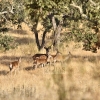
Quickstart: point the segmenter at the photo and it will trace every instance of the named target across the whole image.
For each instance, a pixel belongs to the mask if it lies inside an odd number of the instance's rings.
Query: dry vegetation
[[[100,63],[100,59],[99,54],[100,56],[100,51],[97,52],[99,53],[93,53],[85,51],[83,51],[80,44],[75,45],[72,41],[71,45],[68,44],[67,48],[64,44],[60,50],[63,54],[68,54],[69,51],[74,55],[68,59],[62,64],[58,63],[55,64],[55,66],[47,66],[43,68],[38,68],[34,70],[32,67],[32,55],[33,55],[38,52],[35,44],[33,32],[32,34],[25,24],[24,26],[23,24],[23,31],[13,30],[12,32],[12,30],[8,33],[7,34],[15,37],[16,40],[19,44],[18,48],[3,53],[1,50],[0,55],[0,100],[100,100]],[[12,61],[17,60],[15,59],[19,57],[22,57],[22,62],[20,66],[20,71],[16,74],[18,75],[13,75],[7,74],[9,71],[9,63]],[[42,50],[41,53],[45,53],[45,50]],[[77,47],[80,46],[80,48]]]

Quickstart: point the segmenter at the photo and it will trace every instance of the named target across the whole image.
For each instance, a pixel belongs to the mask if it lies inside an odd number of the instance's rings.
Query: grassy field
[[[19,44],[18,48],[4,52],[0,51],[0,100],[100,100],[100,54],[100,50],[98,50],[98,53],[93,53],[89,51],[83,51],[82,48],[81,44],[78,43],[76,44],[72,42],[66,47],[66,45],[64,45],[60,48],[60,52],[61,52],[65,55],[67,55],[69,51],[75,56],[65,60],[64,64],[57,63],[53,66],[47,66],[43,68],[38,68],[34,70],[32,67],[32,55],[33,55],[38,52],[35,42],[34,36],[32,32],[28,29],[26,25],[22,25],[24,30],[19,31],[15,29],[14,30],[10,30],[7,34],[13,36],[15,39]],[[15,60],[19,57],[23,58],[22,59],[22,61],[20,65],[20,71],[15,75],[6,74],[9,72],[9,63]],[[45,50],[41,50],[40,53],[45,53]]]

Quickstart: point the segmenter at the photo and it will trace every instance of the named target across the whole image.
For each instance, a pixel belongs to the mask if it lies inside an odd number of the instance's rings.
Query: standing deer
[[[42,54],[38,53],[32,56],[33,60],[35,60],[38,56],[38,58],[42,58],[46,59],[48,56],[49,48],[50,50],[51,46],[47,47],[44,47],[45,51],[46,49],[46,54]]]
[[[54,63],[57,62],[62,62],[63,58],[62,54],[58,51],[58,50],[57,48],[57,53],[54,55],[50,55],[53,57],[53,61]]]
[[[43,62],[44,63],[48,62],[49,61],[48,58],[49,54],[48,56],[48,53],[51,48],[51,46],[47,47],[45,47],[43,48],[47,51],[46,52],[45,54],[41,54],[39,53],[32,56],[33,60],[33,65],[37,65],[36,66],[41,64],[44,66]],[[48,60],[48,61],[47,61],[47,60]]]
[[[36,55],[32,56],[34,62],[36,59],[37,58],[42,58],[46,59],[47,58],[47,54],[34,54]]]
[[[19,66],[21,61],[21,58],[18,58],[18,60],[11,62],[10,61],[9,68],[12,75],[12,72],[14,72],[14,70],[16,75],[16,71],[19,70]]]
[[[62,53],[57,50],[57,53],[55,55],[51,55],[53,59],[53,63],[57,62],[61,62],[61,63],[67,59],[71,58],[72,55],[69,51],[68,55],[62,55]]]
[[[43,68],[47,62],[47,57],[46,59],[37,57],[34,61],[33,64],[33,68],[35,66],[36,69],[39,65],[42,65]]]
[[[42,56],[40,57],[36,57],[33,63],[33,68],[35,66],[36,69],[39,65],[42,65],[43,68],[46,64],[50,63],[48,64],[51,64],[51,55],[48,55],[46,58]]]

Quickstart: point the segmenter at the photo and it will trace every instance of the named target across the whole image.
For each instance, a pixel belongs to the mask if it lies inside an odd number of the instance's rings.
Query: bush
[[[13,49],[17,47],[17,45],[14,41],[14,40],[11,36],[3,35],[0,34],[0,49],[2,49],[2,48],[6,51],[10,49]]]
[[[66,36],[65,40],[68,41],[81,42],[83,42],[83,50],[90,51],[94,52],[95,54],[97,52],[97,48],[96,45],[98,41],[98,37],[97,34],[95,34],[91,32],[87,31],[88,32],[83,32],[83,30],[75,30],[75,28],[72,32],[68,33],[66,33],[66,34],[65,38]],[[63,40],[64,40],[64,39],[63,38]]]

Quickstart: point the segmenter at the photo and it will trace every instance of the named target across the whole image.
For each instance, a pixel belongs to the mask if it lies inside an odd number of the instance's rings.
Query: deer
[[[67,55],[62,55],[62,53],[58,51],[58,48],[57,51],[55,55],[51,55],[53,59],[53,63],[60,62],[61,62],[61,63],[67,59],[71,58],[72,56],[72,55],[70,51]]]
[[[47,62],[47,59],[37,57],[34,61],[33,64],[33,68],[35,66],[36,69],[39,65],[42,65],[43,68]]]
[[[32,56],[34,62],[35,59],[36,61],[36,58],[46,59],[47,58],[47,54],[36,54]]]
[[[19,66],[21,62],[21,58],[22,57],[18,58],[18,60],[11,62],[10,61],[9,68],[12,75],[12,72],[14,72],[14,70],[16,75],[16,70],[19,70]]]
[[[52,55],[54,62],[54,63],[57,62],[62,62],[63,59],[62,54],[62,53],[58,51],[58,50],[57,48],[57,53],[54,55]]]
[[[43,68],[46,64],[49,64],[50,66],[52,57],[49,53],[50,48],[51,50],[51,46],[48,47],[44,47],[44,48],[46,51],[46,53],[44,54],[36,54],[32,56],[33,60],[33,67],[36,66],[37,68],[38,65],[42,65]]]
[[[43,68],[45,65],[49,63],[50,64],[51,59],[51,55],[47,55],[49,56],[47,57],[46,58],[42,56],[40,57],[36,57],[33,63],[33,69],[35,65],[35,70],[38,66],[42,65]]]
[[[45,54],[39,53],[36,54],[32,56],[33,60],[34,63],[36,59],[47,59],[48,57],[48,53],[51,48],[51,46],[47,47],[44,46],[44,48],[46,51],[46,53]]]
[[[45,58],[46,59],[48,55],[49,49],[51,49],[51,46],[47,47],[44,46],[44,48],[46,51],[46,53],[44,54],[38,53],[32,56],[33,60],[36,60],[34,59],[38,57],[41,58]]]

